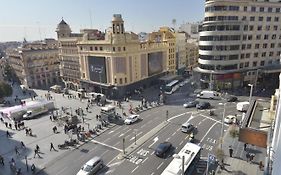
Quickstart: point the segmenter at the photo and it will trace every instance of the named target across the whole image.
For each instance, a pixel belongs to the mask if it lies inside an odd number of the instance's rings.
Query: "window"
[[[251,9],[252,12],[255,12],[256,11],[256,7],[252,6]]]
[[[251,49],[251,44],[247,44],[247,49]]]
[[[115,84],[117,84],[117,78],[115,78],[114,81]]]
[[[249,67],[249,62],[245,62],[245,67]]]
[[[261,35],[256,35],[256,39],[259,40],[261,39]]]
[[[263,21],[263,17],[261,15],[258,19],[259,21]]]
[[[91,51],[93,51],[93,47],[91,45],[90,50]]]
[[[123,47],[123,51],[126,51],[126,47]]]
[[[248,40],[252,40],[252,35],[248,35]]]
[[[263,46],[263,48],[267,48],[267,43],[264,43]]]
[[[247,6],[244,6],[244,11],[247,11]]]
[[[266,52],[263,52],[262,55],[262,57],[266,57]]]
[[[118,47],[118,52],[122,51],[121,50],[121,47]]]
[[[280,8],[276,8],[276,13],[279,13],[280,12]]]
[[[245,57],[245,54],[241,54],[240,57],[242,59],[246,58]]]
[[[113,52],[115,52],[115,47],[111,48],[113,49]]]
[[[264,12],[264,7],[260,7],[260,12]]]
[[[265,62],[266,61],[261,61],[260,64],[260,66],[264,66]]]
[[[240,63],[239,68],[243,68],[244,64],[245,63]]]
[[[255,49],[259,49],[259,44],[255,44]]]
[[[247,31],[248,29],[248,25],[244,25],[244,31]]]
[[[81,48],[80,46],[80,50],[83,50],[82,46]]]
[[[247,53],[246,56],[246,58],[250,58],[250,53]]]
[[[247,35],[243,35],[243,40],[246,40],[247,39]]]
[[[250,21],[255,21],[255,16],[251,16],[250,19]]]
[[[279,20],[279,17],[275,17],[274,20],[276,22],[280,21]]]
[[[103,47],[98,48],[101,50],[99,51],[103,51]]]
[[[242,21],[244,21],[248,18],[245,16],[244,16],[242,17]]]
[[[271,20],[271,17],[267,17],[266,20],[268,22],[272,21]]]
[[[270,48],[274,48],[275,47],[275,43],[271,43]]]
[[[98,49],[97,45],[95,48],[96,52]]]
[[[122,78],[120,78],[119,81],[120,84],[123,84]]]
[[[127,82],[127,78],[125,76],[124,82],[125,80],[125,85]]]
[[[274,31],[277,31],[278,30],[278,26],[274,25]]]
[[[257,61],[254,61],[253,63],[253,67],[256,67],[257,65]]]
[[[242,50],[245,50],[246,46],[246,44],[242,44]]]
[[[249,28],[250,31],[253,31],[254,27],[253,25],[250,25]]]
[[[276,34],[273,34],[272,37],[272,39],[276,39]]]
[[[257,28],[258,31],[261,31],[262,30],[262,26],[260,24]]]
[[[256,53],[258,52],[254,53],[254,58],[257,58],[258,57],[258,53]]]
[[[268,7],[268,12],[272,12],[272,8],[270,7]]]
[[[269,52],[269,56],[273,56],[274,54],[274,52]]]
[[[268,35],[264,35],[264,38],[265,40],[269,38],[269,36]]]

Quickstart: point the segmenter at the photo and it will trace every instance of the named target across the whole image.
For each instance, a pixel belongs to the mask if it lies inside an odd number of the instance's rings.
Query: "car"
[[[156,156],[160,157],[164,157],[168,151],[172,148],[172,144],[169,142],[165,142],[161,143],[156,147],[155,152],[154,152]]]
[[[234,96],[230,96],[226,98],[226,101],[229,102],[235,102],[239,99],[238,98]]]
[[[186,84],[183,82],[178,85],[181,87],[182,87]]]
[[[197,104],[199,104],[199,101],[195,100],[194,101],[190,101],[186,103],[183,104],[183,107],[187,108],[196,107]]]
[[[201,102],[195,106],[197,107],[195,108],[200,109],[209,109],[211,106],[209,102]]]
[[[140,115],[131,115],[125,119],[124,123],[129,125],[136,122],[137,120],[138,122],[139,116]]]
[[[91,175],[96,174],[99,170],[103,168],[104,164],[103,165],[103,160],[99,157],[95,156],[82,166],[81,168],[77,174],[78,175]]]
[[[229,124],[235,123],[236,121],[236,116],[232,115],[229,115],[224,118],[224,123]]]
[[[185,133],[190,133],[195,129],[194,125],[193,125],[188,122],[184,122],[186,123],[182,124],[181,131]]]

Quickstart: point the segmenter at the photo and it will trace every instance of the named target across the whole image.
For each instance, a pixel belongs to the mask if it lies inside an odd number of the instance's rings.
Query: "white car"
[[[224,123],[229,124],[236,123],[236,116],[232,115],[229,115],[225,117],[224,122]]]
[[[77,174],[78,175],[92,175],[97,173],[95,172],[97,172],[101,169],[102,169],[104,165],[103,164],[103,160],[99,157],[95,156],[97,157],[95,157],[90,160],[85,164],[83,166],[79,171]]]
[[[127,117],[124,122],[124,123],[129,125],[135,122],[139,119],[139,115],[132,115],[128,117]]]

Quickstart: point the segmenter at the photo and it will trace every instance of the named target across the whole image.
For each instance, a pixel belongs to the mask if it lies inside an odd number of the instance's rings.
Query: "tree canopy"
[[[11,96],[12,94],[12,87],[8,84],[4,82],[0,82],[0,98],[7,97],[7,96]]]

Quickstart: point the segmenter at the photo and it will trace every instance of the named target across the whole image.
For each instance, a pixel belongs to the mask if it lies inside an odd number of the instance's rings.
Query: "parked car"
[[[245,112],[248,110],[250,103],[247,101],[243,102],[241,102],[237,103],[237,106],[236,107],[238,111]]]
[[[160,157],[164,157],[168,151],[172,148],[172,144],[169,142],[162,142],[164,143],[160,143],[155,150],[155,152],[154,152],[156,156]]]
[[[209,102],[201,102],[195,106],[197,107],[195,108],[200,109],[209,109],[211,106]]]
[[[226,101],[229,102],[235,102],[239,99],[238,98],[234,96],[230,96],[226,98]]]
[[[191,101],[183,104],[183,107],[187,108],[196,107],[197,104],[199,104],[199,101],[195,100],[193,101]]]
[[[140,115],[131,115],[125,119],[124,123],[129,125],[136,122],[137,120],[138,122],[139,116]]]
[[[99,157],[96,156],[94,157],[85,164],[83,166],[79,171],[77,174],[78,175],[91,175],[96,174],[99,170],[103,168],[104,164],[103,165],[103,160]]]
[[[224,118],[224,123],[229,124],[236,123],[236,116],[233,115],[229,115]]]
[[[217,99],[215,100],[221,99],[220,95],[221,94],[215,91],[211,91],[205,90],[203,91],[201,91],[201,92],[197,94],[197,98],[208,99]]]

